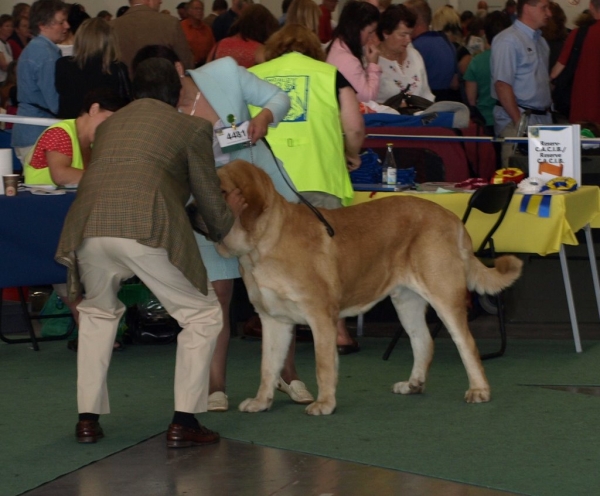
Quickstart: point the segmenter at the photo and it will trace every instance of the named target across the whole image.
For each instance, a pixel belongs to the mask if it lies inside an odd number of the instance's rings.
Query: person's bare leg
[[[223,312],[223,328],[218,336],[214,353],[211,361],[210,372],[209,394],[219,391],[225,392],[226,388],[226,371],[228,348],[231,331],[229,313],[233,292],[233,280],[220,280],[211,282],[212,284]]]
[[[337,323],[337,345],[339,346],[348,345],[352,345],[354,341],[347,330],[346,323],[345,319],[339,319]]]

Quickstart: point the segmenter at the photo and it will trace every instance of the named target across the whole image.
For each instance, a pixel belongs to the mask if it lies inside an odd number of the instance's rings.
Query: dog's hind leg
[[[256,397],[244,400],[239,406],[239,410],[243,412],[257,412],[267,410],[271,407],[273,400],[275,387],[284,363],[292,338],[293,325],[278,321],[264,314],[259,314],[262,324],[262,349],[261,372],[261,382]]]
[[[424,392],[427,375],[433,356],[433,341],[426,323],[425,314],[427,303],[421,296],[406,288],[401,288],[394,291],[390,296],[396,310],[401,323],[410,339],[413,355],[413,367],[408,381],[397,382],[392,386],[393,393],[406,394],[415,394]]]
[[[312,330],[315,351],[316,369],[316,374],[318,386],[318,395],[317,400],[306,407],[306,413],[310,415],[328,415],[334,412],[336,405],[335,395],[338,378],[338,355],[336,347],[336,320],[327,315],[319,316],[315,318],[313,312],[313,316],[307,320]]]
[[[486,377],[477,347],[468,326],[467,311],[463,296],[459,292],[456,296],[457,301],[448,303],[432,301],[431,303],[448,331],[458,349],[461,359],[466,370],[469,382],[469,388],[465,394],[465,401],[469,403],[477,403],[486,402],[491,399],[490,387]]]

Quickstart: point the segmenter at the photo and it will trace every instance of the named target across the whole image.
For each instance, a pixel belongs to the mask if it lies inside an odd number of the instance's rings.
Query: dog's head
[[[222,256],[240,256],[250,251],[253,247],[256,236],[260,230],[258,227],[261,223],[261,218],[275,200],[277,194],[270,178],[264,171],[250,163],[242,160],[236,160],[216,170],[221,181],[221,189],[226,193],[239,188],[248,205],[241,213],[231,230],[217,249]]]

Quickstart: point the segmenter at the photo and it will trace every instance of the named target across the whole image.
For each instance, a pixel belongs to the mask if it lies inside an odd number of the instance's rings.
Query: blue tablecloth
[[[66,282],[66,268],[53,260],[66,214],[76,195],[69,192],[63,195],[34,195],[29,192],[20,192],[16,197],[7,197],[0,194],[0,287],[7,287],[50,284]]]

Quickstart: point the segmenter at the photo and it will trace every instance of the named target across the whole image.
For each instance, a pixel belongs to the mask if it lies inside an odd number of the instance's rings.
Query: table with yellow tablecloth
[[[589,258],[599,314],[600,314],[600,285],[598,278],[594,246],[591,236],[591,227],[600,227],[600,189],[596,186],[582,186],[577,191],[552,195],[550,202],[550,217],[543,217],[534,213],[521,212],[520,207],[524,196],[518,193],[514,195],[505,218],[498,230],[494,235],[494,243],[497,253],[533,253],[541,255],[559,253],[576,350],[581,351],[578,326],[564,245],[578,245],[575,233],[581,229],[585,230]],[[374,188],[370,191],[355,191],[354,205],[393,195],[414,195],[441,205],[462,218],[467,206],[471,193],[467,192],[437,193],[375,191],[383,188]],[[483,222],[484,214],[478,211],[472,211],[466,228],[473,239],[474,246],[478,246],[489,227],[489,221]]]

